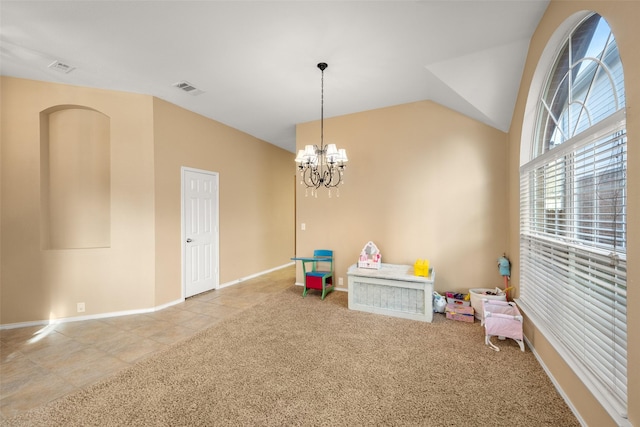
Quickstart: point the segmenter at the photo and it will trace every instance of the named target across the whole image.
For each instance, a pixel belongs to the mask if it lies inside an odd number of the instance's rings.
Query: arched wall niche
[[[110,144],[110,117],[96,110],[82,105],[58,105],[42,111],[40,115],[41,154],[40,158],[42,219],[41,224],[41,240],[43,249],[81,249],[110,247],[111,188],[110,179],[111,167]]]

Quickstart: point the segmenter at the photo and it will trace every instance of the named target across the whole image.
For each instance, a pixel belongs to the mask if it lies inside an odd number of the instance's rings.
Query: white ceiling
[[[330,64],[325,73],[325,118],[420,100],[432,100],[503,131],[509,129],[529,42],[549,0],[517,0],[315,1],[96,1],[0,1],[0,70],[2,75],[152,95],[223,123],[293,152],[295,148],[295,125],[320,118],[320,72],[316,66],[319,61]],[[172,85],[184,79],[205,93],[194,96],[180,91]],[[47,67],[56,60],[75,67],[68,75]]]

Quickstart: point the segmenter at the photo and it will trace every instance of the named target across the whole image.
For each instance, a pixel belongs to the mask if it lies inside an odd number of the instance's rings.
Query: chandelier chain
[[[321,69],[321,150],[323,150],[324,146],[324,71],[325,67],[320,67]]]

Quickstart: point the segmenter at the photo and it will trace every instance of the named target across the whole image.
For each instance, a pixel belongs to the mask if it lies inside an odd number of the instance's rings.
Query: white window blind
[[[605,407],[610,408],[620,417],[626,417],[627,394],[626,259],[626,185],[627,145],[622,68],[613,36],[606,22],[596,13],[581,22],[567,39],[551,72],[544,92],[540,96],[535,146],[531,161],[522,166],[520,173],[520,292],[518,303]]]

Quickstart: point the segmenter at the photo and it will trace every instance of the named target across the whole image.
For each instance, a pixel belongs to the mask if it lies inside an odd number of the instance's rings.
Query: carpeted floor
[[[323,302],[315,293],[301,299],[301,289],[293,286],[262,303],[103,382],[7,421],[10,426],[288,426],[292,425],[327,426],[378,426],[382,425],[417,426],[579,426],[578,422],[529,350],[523,353],[515,342],[509,340],[496,342],[502,351],[496,352],[484,345],[483,329],[478,322],[472,324],[448,320],[438,314],[431,324],[347,310],[347,293],[333,292]]]

